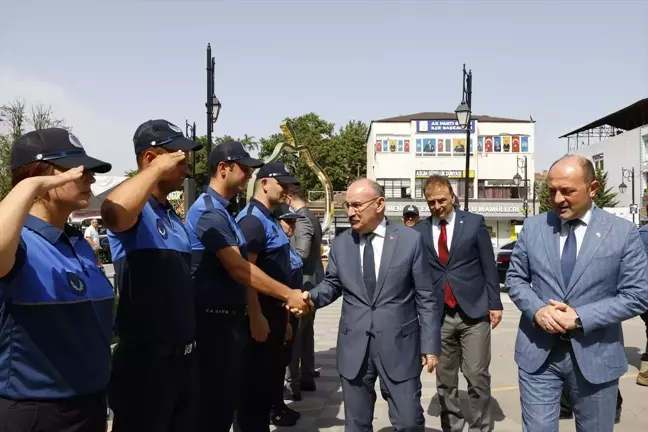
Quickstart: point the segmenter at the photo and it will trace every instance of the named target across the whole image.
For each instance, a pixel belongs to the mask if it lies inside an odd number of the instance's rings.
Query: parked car
[[[506,275],[509,267],[510,259],[511,255],[516,243],[515,241],[504,245],[497,251],[496,258],[496,263],[498,271],[500,283],[505,283]]]

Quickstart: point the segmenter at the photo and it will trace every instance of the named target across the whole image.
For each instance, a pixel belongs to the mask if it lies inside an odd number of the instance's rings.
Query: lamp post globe
[[[620,192],[623,194],[627,190],[627,186],[626,184],[622,182],[618,187]]]
[[[522,178],[519,173],[516,173],[514,177],[513,176],[513,181],[515,186],[519,186],[521,182]]]
[[[463,102],[457,107],[455,111],[457,119],[459,125],[462,129],[466,129],[470,121],[471,112],[470,108],[467,103]]]

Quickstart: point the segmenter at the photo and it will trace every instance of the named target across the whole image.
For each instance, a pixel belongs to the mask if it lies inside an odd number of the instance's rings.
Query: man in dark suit
[[[460,365],[467,382],[472,421],[469,427],[470,432],[483,432],[492,430],[490,407],[491,392],[489,367],[491,358],[491,327],[495,328],[502,319],[502,309],[496,265],[490,236],[482,216],[453,208],[454,196],[451,184],[445,177],[431,175],[425,183],[424,193],[432,215],[414,227],[422,236],[427,246],[431,273],[435,289],[444,293],[444,315],[441,329],[442,341],[442,355],[436,370],[437,389],[441,407],[441,421],[444,432],[458,432],[463,430],[465,422],[460,406],[458,391],[458,374]]]
[[[291,245],[303,261],[303,290],[309,291],[324,279],[324,269],[322,263],[322,232],[319,218],[309,210],[299,187],[295,186],[290,191],[290,205],[302,218],[297,219],[294,234],[290,239]],[[288,368],[286,379],[289,385],[293,400],[301,400],[301,391],[316,391],[314,379],[319,376],[319,372],[315,370],[314,345],[314,326],[315,312],[301,318],[299,326],[295,335],[291,362]]]
[[[312,290],[303,294],[319,308],[327,306],[342,295],[343,304],[339,327],[337,347],[338,368],[341,378],[345,410],[345,432],[371,432],[376,395],[374,389],[376,380],[379,376],[381,393],[388,403],[390,420],[396,431],[423,432],[424,418],[421,403],[421,384],[420,375],[423,364],[430,373],[434,370],[440,353],[440,331],[441,295],[431,283],[426,249],[420,236],[416,231],[399,224],[388,223],[384,218],[385,200],[382,188],[374,181],[363,179],[353,183],[347,191],[345,206],[352,228],[337,236],[332,245],[324,281]]]

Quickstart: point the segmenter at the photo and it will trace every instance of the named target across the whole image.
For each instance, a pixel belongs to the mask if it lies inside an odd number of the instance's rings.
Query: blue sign
[[[457,120],[417,120],[417,133],[465,133],[466,129],[461,128]],[[471,133],[476,133],[476,120],[470,120],[470,127]]]

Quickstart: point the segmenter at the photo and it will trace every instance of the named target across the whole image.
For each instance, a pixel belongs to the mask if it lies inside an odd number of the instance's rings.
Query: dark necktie
[[[441,220],[439,223],[440,233],[438,241],[438,253],[440,261],[443,266],[447,265],[449,257],[449,251],[447,243],[447,231],[446,227],[448,222],[445,220]],[[457,301],[453,293],[449,283],[446,278],[445,291],[445,302],[447,306],[451,308],[455,308],[457,304]]]
[[[568,286],[574,269],[577,258],[577,243],[575,235],[575,230],[581,221],[578,219],[567,222],[569,230],[563,249],[561,257],[561,266],[565,287]]]
[[[364,235],[366,241],[364,246],[363,255],[363,278],[369,300],[373,300],[376,287],[376,282],[375,263],[373,246],[371,242],[374,236],[374,233]]]

